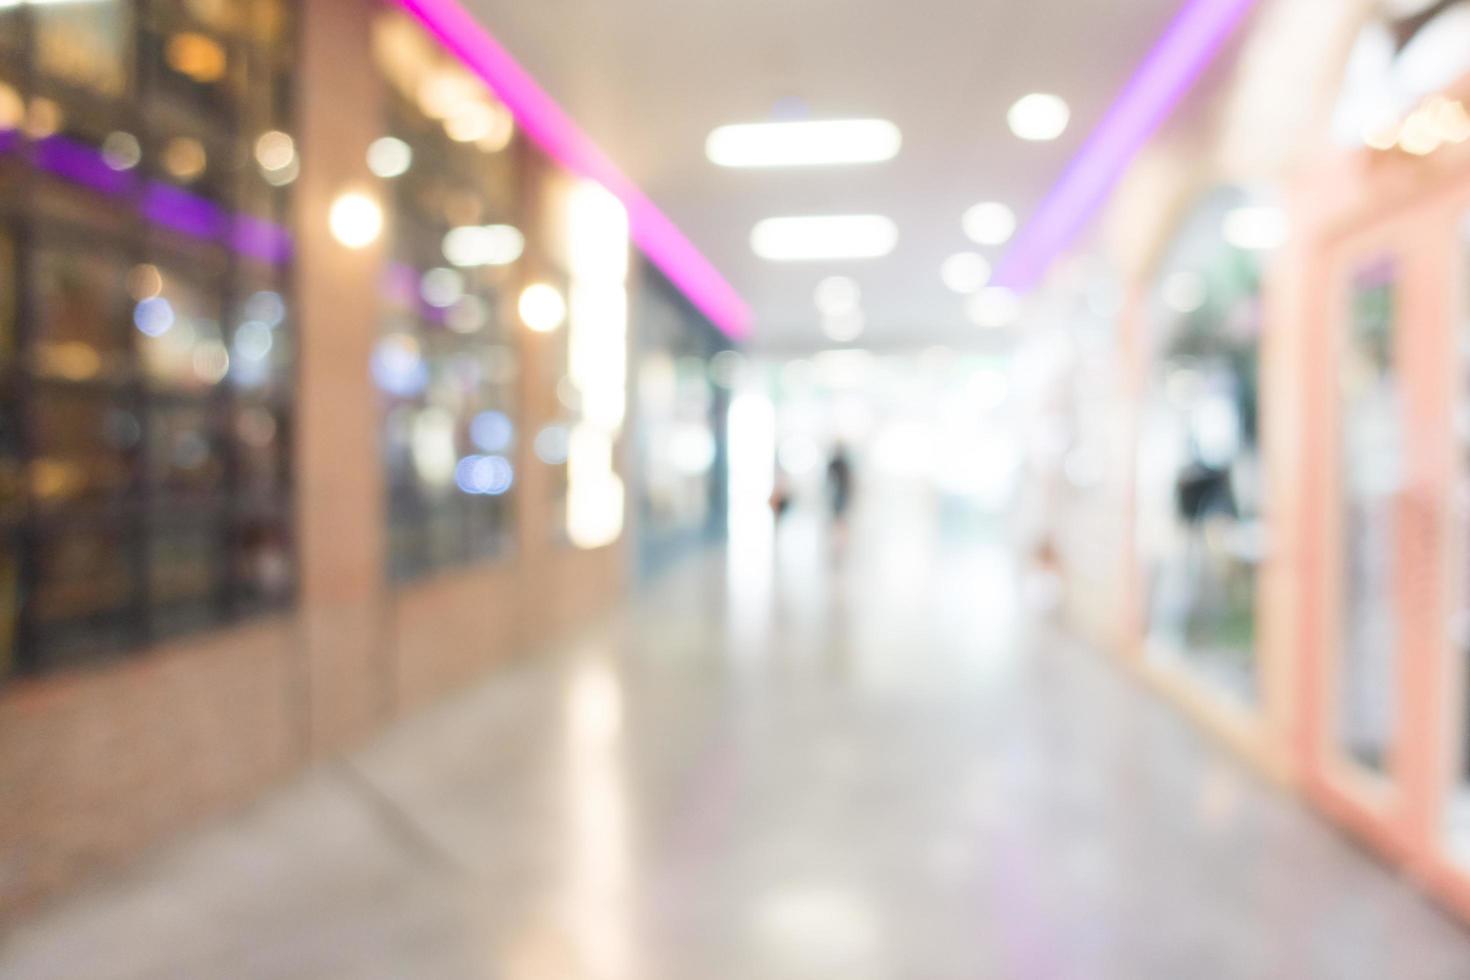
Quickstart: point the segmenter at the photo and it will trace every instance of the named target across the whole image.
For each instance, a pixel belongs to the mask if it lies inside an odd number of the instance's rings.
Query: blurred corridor
[[[737,551],[689,559],[627,608],[564,647],[515,665],[284,791],[8,940],[0,959],[4,977],[417,977],[798,978],[1141,977],[1462,978],[1470,937],[1387,871],[1195,733],[1183,720],[1027,609],[1019,594],[1016,560],[997,527],[976,528],[910,489],[864,506],[845,549],[833,545],[814,511],[797,512],[772,542],[752,531]]]
[[[0,0],[0,977],[779,977],[1470,978],[1470,0],[754,0]]]

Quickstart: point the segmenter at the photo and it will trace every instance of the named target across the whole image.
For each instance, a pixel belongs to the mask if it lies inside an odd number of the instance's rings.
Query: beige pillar
[[[330,204],[344,191],[362,191],[381,201],[382,190],[366,168],[365,149],[381,132],[381,82],[372,68],[370,28],[376,5],[365,0],[302,0],[299,73],[308,83],[299,87],[296,126],[303,163],[298,189],[298,255],[296,291],[300,310],[295,463],[303,664],[307,711],[306,737],[313,753],[329,751],[362,737],[390,712],[393,683],[386,616],[384,478],[379,443],[379,403],[370,379],[369,360],[378,329],[382,242],[357,251],[341,245],[329,231]]]

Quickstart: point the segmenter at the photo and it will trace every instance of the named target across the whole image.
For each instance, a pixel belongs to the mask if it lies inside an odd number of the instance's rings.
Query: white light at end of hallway
[[[822,320],[822,329],[827,338],[836,343],[849,343],[859,338],[865,330],[866,320],[861,310],[855,309],[841,314],[824,316]]]
[[[751,230],[751,246],[757,256],[770,261],[806,261],[867,259],[882,257],[893,251],[898,239],[897,227],[889,218],[878,215],[833,215],[829,216],[779,217],[762,220]]]
[[[364,249],[377,240],[382,231],[384,219],[381,207],[377,201],[365,194],[358,192],[347,192],[336,198],[329,211],[329,228],[339,243],[350,249]]]
[[[814,302],[819,313],[829,317],[846,315],[855,311],[859,308],[861,297],[860,285],[853,279],[845,276],[831,276],[820,281],[814,292]]]
[[[1008,123],[1013,134],[1022,140],[1040,142],[1055,140],[1065,132],[1070,120],[1070,111],[1066,102],[1056,95],[1045,93],[1032,93],[1018,100],[1008,111]]]
[[[901,149],[901,134],[893,123],[880,119],[852,119],[848,120],[804,121],[729,125],[716,128],[706,140],[706,153],[711,162],[729,168],[790,167],[874,163],[893,159]]]
[[[567,304],[561,293],[554,287],[545,283],[536,283],[526,287],[519,299],[518,310],[524,324],[533,331],[539,333],[550,333],[561,327],[567,315]]]
[[[1286,243],[1289,233],[1287,217],[1281,209],[1270,206],[1244,206],[1228,212],[1223,219],[1221,231],[1225,241],[1236,248],[1248,251],[1269,251],[1280,247]]]
[[[1162,287],[1162,299],[1169,308],[1180,314],[1188,314],[1196,312],[1204,306],[1208,297],[1207,283],[1199,273],[1185,270],[1173,273],[1165,281]]]
[[[1017,222],[1013,210],[1002,203],[994,202],[983,202],[973,206],[965,212],[962,218],[962,227],[966,236],[979,245],[995,246],[1005,244],[1015,232]]]
[[[398,138],[385,136],[374,141],[369,147],[367,153],[367,165],[373,174],[384,179],[391,179],[403,175],[411,168],[413,160],[413,152],[409,144]]]
[[[948,257],[941,266],[941,278],[948,289],[960,294],[970,294],[978,291],[988,284],[992,270],[989,261],[983,256],[974,252],[961,252]]]
[[[966,312],[972,322],[981,327],[989,329],[996,329],[1010,326],[1016,322],[1020,314],[1020,299],[1014,292],[1003,287],[987,287],[969,298],[966,304]]]

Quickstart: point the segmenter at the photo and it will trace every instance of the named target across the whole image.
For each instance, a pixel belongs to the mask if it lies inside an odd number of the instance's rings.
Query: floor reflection
[[[796,509],[778,524],[756,509],[734,520],[731,547],[692,558],[563,651],[503,671],[472,691],[401,725],[336,771],[312,774],[278,796],[8,936],[0,948],[0,976],[11,977],[459,977],[746,980],[750,978],[1211,977],[1446,978],[1470,975],[1470,939],[1406,885],[1201,739],[1175,712],[1057,631],[1009,544],[1008,522],[902,486],[865,488],[846,540],[834,536],[818,511]]]

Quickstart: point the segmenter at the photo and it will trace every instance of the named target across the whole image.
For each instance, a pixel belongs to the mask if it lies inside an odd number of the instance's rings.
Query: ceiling
[[[751,0],[465,0],[466,5],[725,275],[754,309],[753,347],[768,350],[800,350],[826,346],[812,296],[824,275],[849,274],[861,284],[867,328],[860,344],[883,348],[947,344],[965,347],[979,331],[963,316],[963,299],[945,289],[939,277],[940,262],[951,253],[972,247],[961,233],[960,214],[979,200],[1004,200],[1024,219],[1045,193],[1180,5],[1179,0]],[[716,125],[786,118],[875,117],[889,118],[904,132],[903,152],[888,163],[842,168],[736,171],[716,167],[704,157],[704,139]],[[886,258],[842,263],[771,264],[752,255],[749,230],[763,216],[881,212],[899,225],[899,247]],[[1062,139],[1050,144],[1023,143],[1010,134],[1004,117],[1012,101],[1031,91],[1053,91],[1071,103],[1072,125]]]

